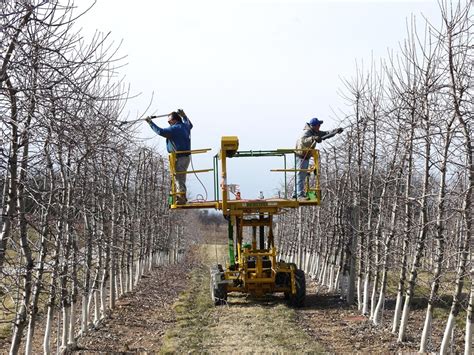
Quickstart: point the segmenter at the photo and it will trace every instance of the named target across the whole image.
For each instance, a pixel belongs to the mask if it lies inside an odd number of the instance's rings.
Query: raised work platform
[[[259,212],[276,212],[281,209],[288,208],[296,208],[300,206],[305,206],[318,205],[318,200],[305,200],[305,201],[293,199],[273,198],[267,199],[252,199],[230,200],[226,201],[226,208],[230,210],[231,214],[241,214],[240,212],[248,213]],[[170,208],[175,209],[199,209],[208,208],[223,209],[223,204],[222,199],[218,201],[189,201],[188,203],[181,205],[171,205]]]
[[[170,153],[171,190],[170,195],[170,209],[196,209],[213,208],[222,211],[224,216],[241,216],[251,214],[275,214],[284,209],[308,206],[319,205],[321,193],[319,182],[319,151],[313,147],[306,149],[284,149],[257,151],[238,151],[239,143],[237,136],[222,136],[221,141],[221,148],[219,154],[214,155],[212,169],[207,169],[184,171],[176,171],[175,165],[177,154],[183,153],[192,154],[204,153],[211,149],[204,149],[174,152]],[[309,198],[308,200],[300,200],[288,198],[248,199],[232,199],[232,194],[239,198],[236,191],[231,189],[232,184],[227,184],[229,180],[227,169],[227,159],[248,158],[253,157],[281,157],[283,161],[283,169],[270,169],[271,172],[283,173],[284,187],[283,196],[287,196],[291,193],[286,189],[290,184],[288,174],[293,178],[293,191],[297,191],[296,180],[297,174],[301,172],[306,173],[304,190]],[[214,189],[213,200],[207,201],[199,200],[180,205],[176,203],[182,193],[177,191],[176,176],[182,174],[195,174],[213,171],[214,182]],[[314,163],[306,169],[287,169],[287,163],[297,166],[297,154],[303,154]]]

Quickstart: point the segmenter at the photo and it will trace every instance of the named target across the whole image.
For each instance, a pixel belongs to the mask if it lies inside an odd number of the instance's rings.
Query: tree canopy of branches
[[[344,136],[322,152],[322,207],[290,212],[279,218],[278,233],[282,255],[297,262],[331,290],[340,289],[348,303],[356,302],[361,312],[369,316],[375,325],[380,325],[389,282],[397,284],[395,312],[393,318],[393,331],[401,342],[406,340],[411,305],[417,291],[426,290],[417,296],[427,299],[426,319],[420,339],[420,352],[439,351],[443,354],[454,350],[461,331],[455,332],[455,320],[464,310],[465,320],[464,336],[465,354],[472,353],[472,314],[474,282],[472,258],[473,232],[473,118],[474,106],[473,65],[474,61],[472,2],[440,2],[441,24],[435,26],[426,20],[421,32],[413,18],[407,22],[407,38],[401,43],[399,52],[391,51],[381,63],[372,62],[367,69],[359,65],[353,78],[344,80],[341,94],[350,108],[341,114],[343,123],[349,127]],[[446,311],[444,336],[438,344],[431,336],[434,309],[442,303],[441,293],[449,296],[451,308]]]
[[[30,354],[39,313],[46,314],[46,326],[43,330],[45,354],[51,353],[51,335],[53,318],[61,319],[61,331],[58,336],[61,352],[73,345],[77,336],[98,324],[119,296],[133,289],[143,273],[151,269],[153,264],[176,261],[182,251],[180,239],[184,232],[178,216],[168,213],[167,200],[169,181],[166,160],[155,151],[142,145],[129,129],[117,124],[128,93],[116,71],[123,64],[116,45],[105,34],[97,33],[88,40],[75,30],[76,12],[73,2],[39,1],[4,1],[1,6],[0,57],[0,169],[2,215],[0,221],[0,327],[11,327],[12,338],[10,352],[15,355],[23,344],[26,353]]]

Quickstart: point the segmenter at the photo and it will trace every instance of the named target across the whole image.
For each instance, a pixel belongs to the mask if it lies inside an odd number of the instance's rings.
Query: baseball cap
[[[324,122],[323,121],[318,119],[319,118],[312,118],[309,122],[310,127],[311,126],[315,126],[320,125]]]

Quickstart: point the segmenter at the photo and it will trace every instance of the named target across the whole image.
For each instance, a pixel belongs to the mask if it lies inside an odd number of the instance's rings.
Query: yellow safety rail
[[[171,189],[169,201],[170,208],[174,209],[203,208],[214,208],[222,210],[224,215],[244,215],[252,212],[261,213],[277,213],[284,208],[295,208],[301,205],[319,205],[321,201],[320,182],[319,151],[315,149],[281,149],[265,151],[238,151],[239,145],[239,139],[235,136],[222,136],[221,141],[221,148],[218,155],[214,157],[215,164],[213,169],[205,169],[176,172],[176,158],[178,154],[199,154],[209,152],[211,148],[172,152],[169,156],[171,177]],[[276,156],[284,157],[285,169],[271,169],[270,172],[285,172],[285,186],[287,186],[287,173],[294,173],[296,179],[297,173],[303,171],[308,173],[305,183],[305,189],[308,199],[303,201],[288,197],[286,190],[283,197],[264,199],[230,199],[228,185],[227,159],[242,157],[269,157]],[[215,201],[195,201],[184,204],[177,204],[178,197],[185,192],[177,192],[176,177],[181,174],[204,173],[214,171],[214,183]],[[303,153],[311,156],[313,164],[307,169],[287,169],[287,155],[293,157],[296,164],[296,154]],[[218,165],[217,161],[220,161],[220,170]]]
[[[169,204],[171,208],[177,208],[177,196],[186,194],[183,192],[178,192],[176,185],[176,176],[182,174],[189,174],[194,173],[194,174],[214,171],[214,169],[186,170],[188,171],[176,171],[176,160],[178,154],[200,154],[205,153],[211,150],[211,148],[204,148],[206,149],[201,149],[182,151],[177,151],[169,153],[169,162],[171,178],[171,188]],[[211,203],[209,207],[215,207],[215,203]],[[204,206],[200,208],[205,208]]]
[[[315,149],[294,149],[292,150],[286,149],[280,151],[292,151],[296,154],[302,152],[305,154],[310,154],[313,159],[313,164],[307,169],[272,169],[271,172],[299,172],[304,171],[308,173],[308,174],[305,180],[305,189],[308,193],[309,197],[312,202],[316,201],[319,206],[320,202],[320,179],[319,156],[319,150]],[[314,187],[310,185],[310,177],[313,172],[315,177],[314,181],[315,181]]]

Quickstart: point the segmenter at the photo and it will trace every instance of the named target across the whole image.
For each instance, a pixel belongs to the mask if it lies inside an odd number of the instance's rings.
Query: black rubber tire
[[[227,299],[227,291],[226,286],[225,284],[221,284],[216,287],[213,283],[211,278],[210,282],[210,286],[211,298],[213,301],[215,305],[222,305],[226,303]],[[219,264],[216,266],[211,267],[211,270],[215,272],[223,272],[223,267]]]
[[[225,289],[225,285],[220,285],[216,288],[213,288],[212,292],[212,296],[214,300],[214,303],[216,306],[225,304],[227,300],[227,293]]]
[[[275,281],[276,286],[286,286],[286,287],[290,286],[291,278],[289,273],[279,272],[276,274]],[[290,293],[288,292],[284,292],[284,298],[285,300],[289,300],[289,297]]]
[[[288,295],[288,305],[296,308],[303,307],[304,305],[306,295],[306,291],[305,274],[303,270],[299,269],[298,269],[295,270],[295,274],[296,294],[294,295],[290,293]]]

